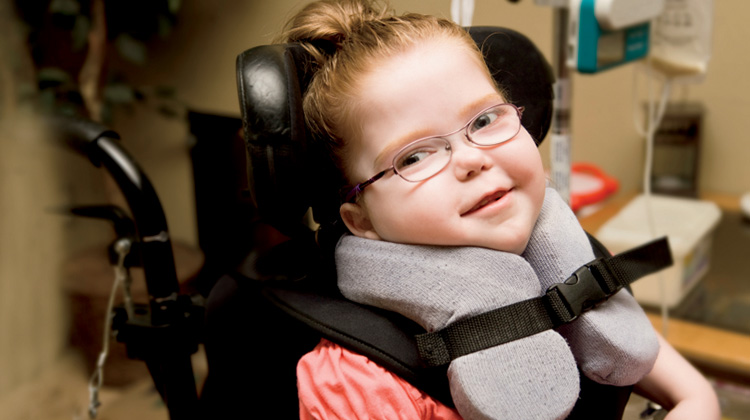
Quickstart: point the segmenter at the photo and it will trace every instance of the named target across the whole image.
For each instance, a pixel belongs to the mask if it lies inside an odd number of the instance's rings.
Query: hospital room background
[[[72,409],[86,404],[87,361],[81,361],[79,348],[70,344],[74,329],[88,328],[81,320],[94,314],[80,312],[81,299],[103,299],[111,286],[112,275],[103,250],[114,236],[110,224],[63,214],[59,209],[78,205],[121,201],[103,172],[63,147],[51,146],[37,125],[9,94],[25,75],[14,73],[5,57],[0,64],[0,156],[0,418],[68,418]],[[750,252],[750,223],[741,216],[740,198],[750,192],[750,49],[750,27],[744,19],[750,15],[750,2],[743,0],[717,0],[713,2],[710,61],[701,81],[671,85],[670,104],[688,104],[699,127],[697,136],[685,146],[698,163],[690,169],[697,177],[689,196],[716,205],[722,217],[709,223],[711,267],[698,286],[670,306],[668,338],[689,358],[736,395],[735,406],[750,406],[750,273],[746,266]],[[115,109],[107,124],[120,134],[123,143],[153,182],[166,213],[180,275],[187,278],[199,271],[203,258],[199,245],[192,148],[197,140],[190,116],[218,116],[218,120],[239,118],[235,70],[235,56],[253,46],[270,43],[285,22],[306,1],[183,0],[170,33],[147,43],[145,64],[115,58],[107,65],[125,75],[129,84],[147,90],[168,87],[172,94],[152,97]],[[618,184],[606,198],[580,213],[582,224],[595,233],[643,189],[645,141],[636,126],[643,121],[649,95],[649,77],[642,62],[633,62],[591,75],[570,71],[570,161],[592,163]],[[528,36],[552,63],[555,49],[554,8],[534,1],[476,0],[472,24],[509,27]],[[13,19],[13,1],[1,0],[3,19],[4,56],[24,45],[21,22]],[[451,16],[451,1],[391,0],[395,10]],[[112,400],[148,376],[139,376],[125,386],[108,388]],[[664,328],[659,305],[654,303],[652,320],[657,328]],[[546,165],[550,164],[550,140],[540,146]],[[655,92],[663,85],[658,76],[651,81]],[[88,343],[98,351],[102,341],[97,338]],[[685,220],[686,229],[702,221]]]

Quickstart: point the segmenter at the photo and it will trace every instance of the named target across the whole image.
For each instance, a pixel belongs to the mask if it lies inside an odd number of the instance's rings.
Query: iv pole
[[[567,58],[567,34],[569,23],[569,10],[567,6],[567,1],[548,1],[547,4],[553,6],[553,66],[556,78],[554,104],[550,140],[551,179],[552,185],[566,202],[570,204],[571,139],[570,126],[572,102],[572,82],[566,62]],[[537,4],[542,2],[537,0]]]

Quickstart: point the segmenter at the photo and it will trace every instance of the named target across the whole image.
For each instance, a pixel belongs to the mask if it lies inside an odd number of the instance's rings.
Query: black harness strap
[[[530,336],[575,320],[582,313],[601,303],[637,279],[672,265],[672,259],[667,239],[661,238],[636,248],[611,257],[599,258],[583,266],[563,282],[551,285],[543,296],[522,301],[481,314],[460,320],[438,331],[417,335],[416,340],[422,362],[431,367],[442,366],[461,356]]]

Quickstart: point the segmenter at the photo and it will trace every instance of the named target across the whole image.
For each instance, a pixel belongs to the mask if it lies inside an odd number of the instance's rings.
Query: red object
[[[598,166],[588,163],[574,163],[571,167],[571,185],[570,204],[573,211],[576,212],[582,207],[600,202],[617,191],[619,187],[619,182],[615,179],[605,173]]]

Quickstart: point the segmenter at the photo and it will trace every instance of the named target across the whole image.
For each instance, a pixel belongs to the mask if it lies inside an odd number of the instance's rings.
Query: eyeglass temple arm
[[[394,170],[393,165],[391,167],[385,170],[380,172],[369,179],[363,182],[358,184],[352,188],[346,196],[344,202],[351,202],[354,197],[361,192],[368,186],[384,176],[388,171]]]

